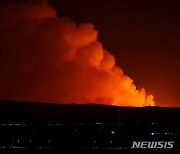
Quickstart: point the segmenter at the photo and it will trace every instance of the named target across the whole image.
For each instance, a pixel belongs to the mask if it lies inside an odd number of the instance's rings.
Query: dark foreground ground
[[[79,151],[83,150],[94,151],[105,151],[109,152],[116,151],[127,151],[140,150],[145,151],[149,150],[154,151],[179,151],[180,147],[180,108],[145,107],[122,107],[102,105],[92,105],[94,104],[78,105],[73,104],[67,105],[59,105],[43,103],[10,101],[0,101],[0,151],[11,150],[9,151],[20,150],[42,150],[46,151],[55,150],[75,150]],[[157,142],[161,141],[163,144],[162,148],[155,147],[150,149],[147,147],[140,149],[131,149],[133,141],[150,141]],[[173,141],[173,148],[165,148],[169,146],[164,142],[168,142]]]

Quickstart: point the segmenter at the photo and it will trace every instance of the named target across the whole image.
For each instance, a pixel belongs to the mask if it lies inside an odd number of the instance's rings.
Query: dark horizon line
[[[179,109],[180,109],[180,107],[168,106],[155,106],[157,105],[153,106],[122,106],[109,104],[97,103],[64,103],[48,102],[38,101],[18,100],[4,99],[0,99],[0,103],[5,102],[11,103],[10,102],[21,104],[21,103],[24,104],[24,103],[35,104],[44,105],[42,104],[47,105],[89,105],[104,106],[118,107],[127,108],[167,108],[174,109],[172,108]]]

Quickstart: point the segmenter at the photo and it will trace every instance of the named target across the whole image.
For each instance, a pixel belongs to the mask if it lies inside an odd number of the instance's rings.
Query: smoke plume
[[[77,25],[68,18],[57,18],[56,12],[52,7],[48,6],[47,2],[40,0],[35,3],[30,1],[27,3],[5,4],[0,6],[0,99],[9,100],[22,100],[59,103],[90,103],[107,104],[127,106],[139,106],[154,105],[153,96],[151,95],[147,95],[144,89],[137,90],[135,85],[133,84],[133,80],[124,74],[123,73],[122,69],[115,65],[115,59],[108,51],[104,50],[102,45],[97,39],[97,32],[90,23],[84,23]]]

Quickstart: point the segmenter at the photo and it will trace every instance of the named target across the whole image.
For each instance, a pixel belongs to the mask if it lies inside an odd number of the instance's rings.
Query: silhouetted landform
[[[174,145],[173,150],[177,150],[180,149],[180,108],[150,107],[123,107],[106,105],[92,104],[56,104],[19,101],[2,101],[0,103],[0,150],[7,149],[87,149],[96,150],[94,149],[124,150],[131,149],[133,141],[174,141]]]
[[[180,108],[154,107],[149,106],[147,107],[124,107],[107,105],[95,104],[63,104],[41,103],[37,102],[15,101],[0,101],[0,113],[1,117],[13,119],[14,118],[26,118],[30,117],[30,120],[33,116],[34,117],[36,118],[32,120],[41,119],[58,118],[58,120],[62,119],[75,120],[84,120],[86,121],[91,120],[89,121],[105,120],[105,121],[109,120],[110,122],[134,120],[136,121],[138,119],[144,121],[153,121],[155,122],[160,120],[161,121],[168,122],[166,121],[173,122],[180,122]]]

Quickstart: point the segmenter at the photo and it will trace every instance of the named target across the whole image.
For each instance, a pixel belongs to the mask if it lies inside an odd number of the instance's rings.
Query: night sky
[[[98,39],[102,44],[104,49],[108,50],[112,54],[113,54],[116,60],[116,64],[122,68],[125,74],[131,77],[138,88],[145,88],[147,92],[153,94],[156,105],[171,106],[180,107],[179,86],[180,88],[180,63],[179,59],[180,55],[180,42],[179,44],[180,36],[180,1],[176,0],[99,0],[88,0],[84,1],[80,0],[49,0],[49,4],[55,8],[59,17],[68,17],[78,24],[83,23],[91,23],[98,32]],[[13,2],[13,0],[5,1],[7,0],[1,0],[0,5],[6,3]],[[24,0],[16,0],[15,3],[18,3]]]
[[[157,105],[162,105],[180,106],[179,88],[180,86],[180,63],[179,59],[180,55],[180,46],[179,42],[180,36],[180,8],[180,2],[173,0],[112,0],[108,1],[94,0],[88,0],[84,1],[80,0],[64,0],[58,1],[50,2],[56,9],[59,17],[67,16],[77,23],[88,22],[92,23],[98,32],[98,38],[102,43],[104,48],[114,55],[116,60],[116,64],[122,68],[125,74],[129,75],[134,81],[138,88],[145,87],[147,91],[153,94]]]

